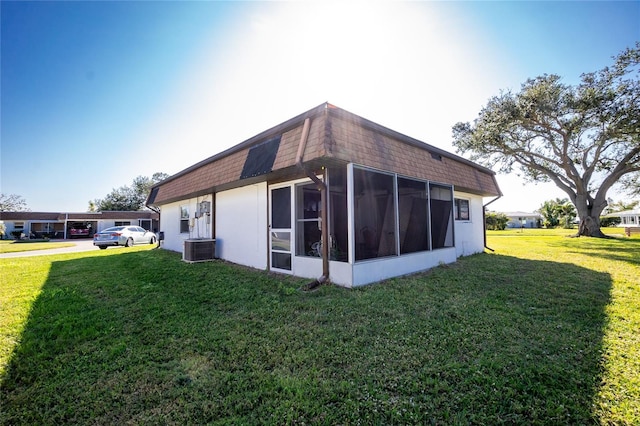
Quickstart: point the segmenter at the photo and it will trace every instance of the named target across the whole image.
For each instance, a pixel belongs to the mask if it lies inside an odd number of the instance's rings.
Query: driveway
[[[8,253],[0,254],[0,258],[6,258],[25,257],[46,255],[55,254],[79,252],[95,250],[99,250],[97,247],[93,246],[93,239],[87,239],[77,240],[55,240],[55,242],[70,242],[75,244],[74,246],[41,250],[37,250],[21,252]]]

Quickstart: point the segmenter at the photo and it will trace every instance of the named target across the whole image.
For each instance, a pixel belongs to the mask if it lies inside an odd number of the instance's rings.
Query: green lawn
[[[74,246],[76,244],[69,242],[59,242],[41,241],[33,242],[28,240],[24,241],[4,240],[0,240],[0,253],[8,253],[29,251],[51,249]]]
[[[221,263],[183,264],[178,254],[143,247],[28,258],[0,259],[0,424],[396,424],[640,424],[640,239],[567,238],[552,231],[525,232],[489,232],[488,245],[496,251],[472,256],[425,273],[353,290],[327,286],[308,294],[297,290],[306,281]]]

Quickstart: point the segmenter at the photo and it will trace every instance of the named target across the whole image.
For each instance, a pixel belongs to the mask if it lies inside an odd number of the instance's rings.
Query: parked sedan
[[[130,247],[136,244],[154,244],[157,239],[155,233],[146,230],[138,226],[118,226],[108,228],[94,235],[93,245],[105,250],[109,246],[120,246]]]

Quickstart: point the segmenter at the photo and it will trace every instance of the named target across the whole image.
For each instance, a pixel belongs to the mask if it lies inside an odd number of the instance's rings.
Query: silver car
[[[155,233],[146,230],[138,226],[118,226],[105,229],[100,232],[94,234],[93,245],[97,246],[101,249],[105,249],[109,246],[120,246],[130,247],[136,244],[154,244],[157,240]]]

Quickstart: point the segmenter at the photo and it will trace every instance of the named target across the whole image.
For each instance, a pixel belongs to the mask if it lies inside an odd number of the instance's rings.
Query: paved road
[[[21,252],[7,253],[0,254],[0,258],[6,258],[25,257],[47,255],[55,254],[79,252],[95,250],[99,250],[97,247],[93,246],[93,239],[87,239],[85,240],[56,240],[56,242],[71,242],[75,244],[74,246],[42,250],[37,250]],[[114,249],[118,249],[119,247],[108,248],[108,250]]]

